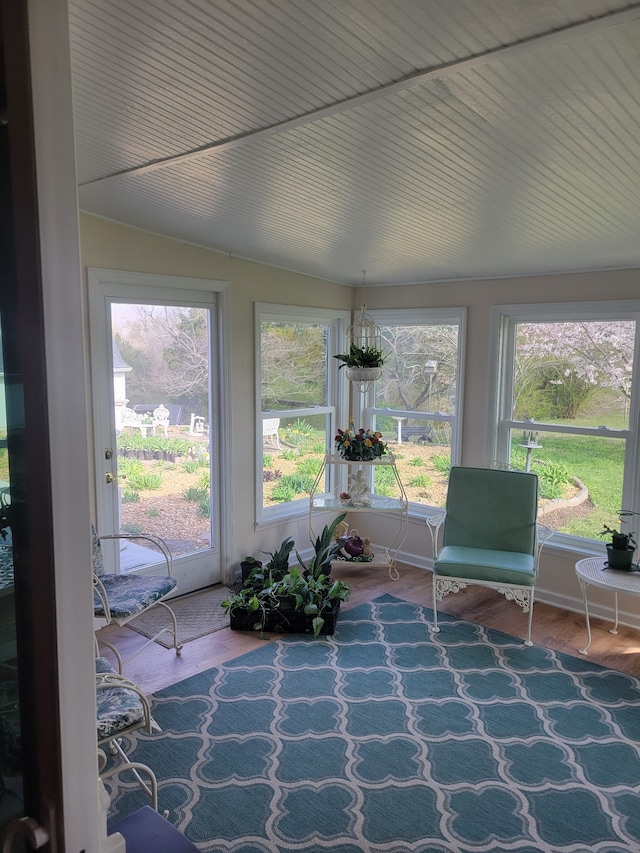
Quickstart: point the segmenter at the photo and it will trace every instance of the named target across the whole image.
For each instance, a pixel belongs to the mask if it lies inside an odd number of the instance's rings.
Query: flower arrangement
[[[339,429],[335,438],[336,449],[342,458],[354,461],[370,461],[381,457],[387,453],[387,445],[382,440],[382,433],[363,429],[356,431],[351,418],[348,430]]]

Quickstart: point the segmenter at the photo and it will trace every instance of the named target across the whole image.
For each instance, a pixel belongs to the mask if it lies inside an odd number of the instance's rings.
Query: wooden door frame
[[[62,802],[62,761],[55,594],[53,510],[51,496],[51,461],[48,431],[48,406],[39,227],[27,4],[16,0],[2,0],[0,24],[4,63],[8,149],[3,152],[11,195],[10,205],[0,213],[6,226],[6,262],[13,267],[13,287],[4,287],[4,331],[5,376],[10,376],[15,394],[7,394],[9,455],[21,465],[11,472],[12,495],[24,495],[16,503],[17,514],[13,520],[14,579],[23,755],[24,811],[49,831],[51,842],[41,849],[65,849]],[[24,404],[24,418],[19,408]]]

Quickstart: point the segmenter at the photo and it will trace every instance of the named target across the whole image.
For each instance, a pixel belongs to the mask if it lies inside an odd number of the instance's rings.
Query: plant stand
[[[326,454],[322,466],[311,491],[309,507],[309,531],[312,542],[316,537],[313,527],[313,513],[329,511],[355,513],[388,513],[396,516],[398,522],[397,531],[391,543],[371,559],[351,560],[347,562],[359,562],[369,566],[388,568],[390,580],[398,580],[400,576],[396,566],[396,558],[406,536],[408,525],[408,502],[405,490],[398,473],[395,459],[391,453],[370,461],[345,459],[338,454]],[[365,496],[356,497],[352,500],[340,499],[340,493],[345,491],[349,479],[353,480],[357,472],[362,472],[367,478],[377,468],[392,468],[399,497],[390,498],[370,492]],[[327,471],[329,471],[331,492],[319,493],[320,486],[324,483]],[[346,559],[335,558],[332,562],[332,567],[346,564]]]

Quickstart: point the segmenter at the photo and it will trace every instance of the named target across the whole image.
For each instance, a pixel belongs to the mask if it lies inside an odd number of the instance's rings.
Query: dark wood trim
[[[3,343],[5,372],[14,393],[7,395],[8,441],[12,490],[16,613],[16,622],[24,759],[25,811],[50,831],[52,838],[50,849],[64,850],[59,688],[58,681],[53,530],[50,472],[43,299],[40,259],[38,209],[28,26],[28,4],[20,0],[1,0],[1,21],[6,91],[6,113],[8,138],[10,209],[2,212],[2,220],[12,219],[6,267],[14,274],[3,282]]]

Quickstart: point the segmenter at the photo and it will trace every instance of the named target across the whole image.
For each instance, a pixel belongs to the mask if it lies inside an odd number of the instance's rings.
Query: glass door
[[[144,287],[134,293],[128,286],[126,299],[111,287],[100,302],[102,316],[92,312],[92,342],[101,341],[104,357],[92,365],[95,405],[96,472],[98,487],[98,533],[148,534],[163,538],[172,554],[179,595],[220,581],[220,555],[219,538],[217,430],[216,305],[201,295]],[[105,544],[108,558],[119,572],[151,571],[163,558],[150,540],[122,540]]]

